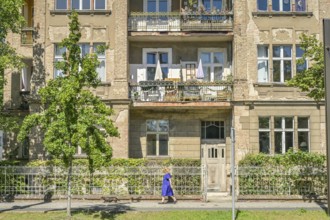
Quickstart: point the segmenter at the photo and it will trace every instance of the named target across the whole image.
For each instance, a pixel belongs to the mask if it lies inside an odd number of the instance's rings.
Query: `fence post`
[[[208,178],[207,174],[208,176],[207,169],[207,165],[205,164],[203,165],[202,166],[202,177],[203,185],[202,183],[203,187],[203,198],[204,202],[207,202],[207,182]]]

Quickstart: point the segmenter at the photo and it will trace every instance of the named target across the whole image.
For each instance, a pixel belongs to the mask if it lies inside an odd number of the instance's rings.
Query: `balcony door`
[[[219,81],[224,79],[224,71],[227,60],[226,50],[221,48],[217,49],[218,48],[210,49],[206,48],[203,48],[199,49],[199,58],[202,62],[203,71],[204,75],[203,80],[209,82]]]
[[[144,48],[143,51],[143,65],[145,66],[146,70],[146,75],[145,79],[148,80],[155,80],[156,71],[158,62],[159,61],[162,73],[162,79],[168,78],[169,68],[172,62],[171,60],[172,52],[171,54],[171,49],[163,48]]]
[[[221,11],[222,9],[223,0],[200,0],[200,5],[203,5],[206,11],[210,12],[210,11],[214,10]]]
[[[144,12],[169,12],[171,7],[171,0],[144,0]]]

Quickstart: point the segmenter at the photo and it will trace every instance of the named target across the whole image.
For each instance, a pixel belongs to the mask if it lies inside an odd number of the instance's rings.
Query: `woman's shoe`
[[[174,204],[178,203],[177,202],[177,200],[172,203]]]

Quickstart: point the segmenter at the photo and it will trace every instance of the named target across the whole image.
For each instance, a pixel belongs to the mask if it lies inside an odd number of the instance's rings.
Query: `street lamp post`
[[[327,212],[329,217],[330,215],[330,209],[329,205],[330,195],[330,126],[330,74],[330,19],[324,19],[323,22],[323,31],[324,49],[324,53],[325,75],[325,86],[326,116],[326,140],[327,168],[327,190],[328,212]]]

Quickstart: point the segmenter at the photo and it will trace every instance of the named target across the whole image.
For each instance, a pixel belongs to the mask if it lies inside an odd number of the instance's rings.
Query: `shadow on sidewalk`
[[[49,202],[41,202],[33,204],[29,205],[19,206],[16,205],[12,206],[12,208],[1,210],[0,209],[0,213],[1,213],[9,211],[13,211],[18,210],[27,209],[31,207],[40,205],[48,203],[51,203]]]
[[[82,205],[79,207],[73,207],[71,208],[72,214],[77,213],[95,214],[102,215],[101,217],[107,219],[109,218],[107,217],[112,217],[118,214],[126,213],[128,211],[134,211],[135,209],[130,207],[128,204],[124,203],[119,203],[121,204],[108,204],[100,205],[101,204],[94,205]],[[29,208],[38,206],[40,205],[49,204],[49,206],[47,207],[42,207],[41,205],[37,211],[43,211],[44,213],[51,212],[61,211],[65,211],[67,207],[52,208],[52,203],[50,202],[38,202],[40,203],[36,203],[27,205],[18,206],[20,205],[14,205],[10,208],[2,210],[0,210],[0,213],[8,212],[13,211],[24,210],[29,211]],[[32,211],[36,211],[37,210],[30,210]]]

